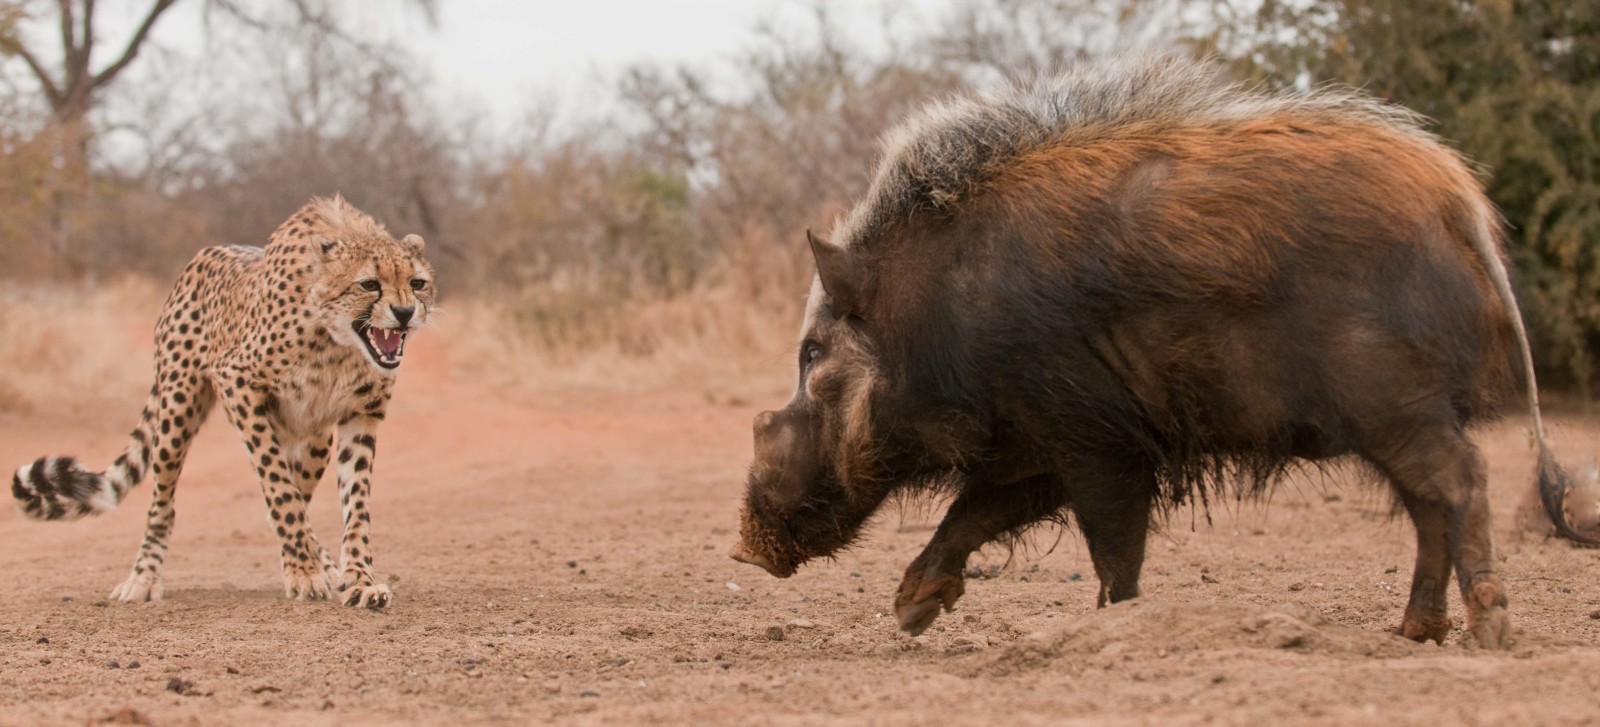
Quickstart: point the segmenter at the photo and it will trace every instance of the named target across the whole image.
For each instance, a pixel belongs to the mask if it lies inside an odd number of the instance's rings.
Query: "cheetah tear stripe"
[[[21,467],[13,475],[12,492],[16,507],[27,517],[38,520],[75,520],[91,514],[100,514],[114,509],[121,499],[118,489],[106,476],[86,470],[71,457],[44,457]]]

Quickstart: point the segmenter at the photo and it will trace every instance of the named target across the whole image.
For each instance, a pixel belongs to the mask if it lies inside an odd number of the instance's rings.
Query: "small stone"
[[[232,675],[237,675],[241,673],[240,670],[233,666],[227,666],[225,669],[226,673]]]
[[[582,698],[597,698],[601,696],[598,691],[586,689],[580,692],[579,696]]]
[[[1074,572],[1068,576],[1068,580],[1074,582],[1083,581],[1083,575],[1079,572]]]
[[[788,624],[789,627],[799,629],[808,629],[815,628],[816,624],[808,619],[800,618],[792,619]]]
[[[109,602],[104,600],[92,602],[91,606],[99,608],[105,608],[109,606]]]
[[[785,637],[785,633],[783,627],[777,626],[771,626],[766,629],[765,635],[768,641],[783,641]]]
[[[724,585],[731,591],[736,591],[740,590],[740,586],[733,582],[728,582]]]
[[[139,669],[141,666],[140,661],[134,660],[128,663],[125,668],[128,669]]]
[[[111,659],[106,662],[106,667],[112,669],[117,669],[122,668],[120,664],[116,659]]]
[[[1209,584],[1219,584],[1220,580],[1203,571],[1201,574],[1201,582]]]
[[[566,564],[568,568],[577,568],[577,562],[573,560],[569,560]]]
[[[1588,616],[1592,619],[1600,619],[1600,610],[1596,610]]]
[[[37,644],[49,644],[51,640],[44,636],[40,636],[36,641]]]
[[[1399,568],[1398,566],[1389,566],[1383,571],[1387,574],[1393,574],[1398,572]]]
[[[192,682],[179,678],[171,678],[166,685],[166,690],[172,692],[181,696],[189,694],[194,686]]]
[[[73,597],[69,595],[63,595],[60,599],[64,602],[71,602],[73,599]]]
[[[1302,582],[1296,582],[1288,585],[1288,590],[1293,592],[1297,592],[1305,589],[1306,585]]]

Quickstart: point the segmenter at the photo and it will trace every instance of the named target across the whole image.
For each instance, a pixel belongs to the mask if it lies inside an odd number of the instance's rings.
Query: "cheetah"
[[[37,520],[71,520],[112,510],[151,471],[156,483],[144,538],[129,577],[112,591],[111,598],[127,602],[159,601],[163,596],[162,573],[174,520],[175,488],[191,441],[216,404],[239,432],[257,474],[281,548],[285,596],[297,600],[338,598],[344,605],[383,609],[392,601],[389,587],[373,578],[368,500],[375,457],[377,425],[383,420],[408,337],[427,324],[436,296],[434,271],[423,256],[424,242],[417,234],[395,241],[381,224],[337,197],[313,199],[274,231],[266,247],[232,246],[204,248],[187,266],[167,300],[156,326],[155,383],[125,451],[102,474],[88,470],[71,457],[43,457],[16,470],[11,491],[22,514]],[[306,519],[307,506],[336,449],[336,469],[344,528],[338,564],[315,538]]]

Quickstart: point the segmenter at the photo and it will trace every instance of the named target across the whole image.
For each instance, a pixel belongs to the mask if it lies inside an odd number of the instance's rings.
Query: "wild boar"
[[[1382,477],[1417,528],[1414,585],[1398,631],[1410,639],[1442,641],[1451,629],[1445,590],[1453,568],[1459,579],[1469,633],[1484,647],[1505,648],[1510,634],[1504,586],[1493,551],[1483,458],[1466,432],[1492,418],[1522,373],[1540,454],[1539,484],[1559,533],[1580,539],[1561,515],[1562,474],[1545,447],[1529,348],[1501,250],[1500,219],[1466,162],[1422,127],[1418,115],[1349,90],[1265,93],[1228,82],[1211,66],[1175,58],[1143,57],[1080,67],[994,92],[933,103],[888,133],[868,191],[833,227],[830,240],[808,235],[817,268],[799,338],[799,383],[789,404],[754,418],[755,449],[734,557],[785,578],[808,560],[844,549],[892,493],[935,489],[952,496],[948,513],[900,585],[894,604],[901,628],[917,635],[962,595],[964,563],[981,546],[1071,514],[1086,541],[1100,585],[1099,605],[1136,597],[1153,512],[1221,494],[1260,495],[1297,464],[1356,459]]]

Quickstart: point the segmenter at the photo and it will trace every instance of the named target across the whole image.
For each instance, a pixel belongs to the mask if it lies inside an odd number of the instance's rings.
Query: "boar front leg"
[[[943,610],[949,611],[964,592],[963,571],[970,555],[984,545],[1007,533],[1020,529],[1058,513],[1068,502],[1067,489],[1056,475],[1041,475],[1008,485],[972,484],[953,502],[930,542],[908,568],[898,590],[894,607],[901,629],[915,636],[923,632]]]

